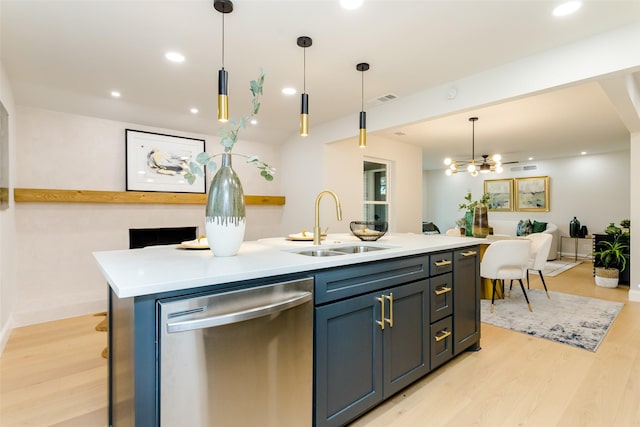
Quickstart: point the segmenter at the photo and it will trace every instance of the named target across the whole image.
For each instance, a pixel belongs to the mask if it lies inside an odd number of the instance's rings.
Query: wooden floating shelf
[[[185,193],[172,193],[125,191],[66,190],[48,189],[14,188],[14,202],[31,203],[99,203],[124,204],[206,204],[207,194]],[[245,195],[245,204],[250,205],[285,205],[285,196]]]

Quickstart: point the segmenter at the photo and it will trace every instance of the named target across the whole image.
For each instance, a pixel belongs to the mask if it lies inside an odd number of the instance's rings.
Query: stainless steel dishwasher
[[[161,330],[159,334],[160,410],[160,423],[162,427],[203,426],[228,427],[251,427],[255,426],[292,427],[311,426],[312,420],[313,278],[297,280],[235,291],[184,299],[159,301],[159,309]]]

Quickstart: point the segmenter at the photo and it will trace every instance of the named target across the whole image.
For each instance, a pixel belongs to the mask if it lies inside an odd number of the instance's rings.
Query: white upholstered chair
[[[496,287],[498,280],[504,288],[504,280],[518,280],[524,294],[529,310],[532,310],[525,288],[522,281],[526,273],[529,262],[531,240],[527,239],[517,239],[515,240],[499,240],[490,244],[484,254],[481,262],[480,271],[481,277],[491,279],[492,283],[492,289],[491,312],[493,312]]]
[[[537,271],[539,274],[547,296],[547,298],[550,298],[542,272],[549,254],[553,238],[551,234],[541,233],[534,233],[525,237],[530,240],[531,240],[530,255],[526,273],[527,289],[529,289],[529,271]]]
[[[446,230],[446,235],[449,236],[456,236],[460,237],[461,235],[460,229],[454,228]]]

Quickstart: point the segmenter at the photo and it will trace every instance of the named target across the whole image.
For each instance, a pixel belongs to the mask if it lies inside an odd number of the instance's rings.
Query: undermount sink
[[[371,246],[363,245],[347,245],[349,246],[344,246],[328,248],[308,249],[292,252],[294,253],[307,256],[320,257],[332,256],[336,256],[348,254],[357,254],[364,253],[386,249],[386,247]]]
[[[385,249],[387,248],[381,247],[380,247],[360,245],[355,245],[357,246],[348,246],[336,248],[332,249],[339,252],[343,252],[348,254],[355,253],[363,253],[380,250]]]
[[[314,249],[310,250],[306,250],[293,252],[302,255],[318,257],[335,256],[343,255],[346,253],[344,252],[340,252],[335,250],[323,249]]]

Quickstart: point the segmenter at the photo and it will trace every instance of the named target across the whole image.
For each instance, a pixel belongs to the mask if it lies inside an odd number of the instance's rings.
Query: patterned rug
[[[548,276],[553,277],[558,275],[563,272],[568,270],[580,264],[583,261],[577,261],[577,262],[565,260],[555,260],[553,261],[547,261],[544,268],[543,273],[544,276]]]
[[[547,299],[544,290],[532,289],[527,292],[533,311],[529,312],[523,295],[519,285],[515,284],[511,294],[502,300],[496,300],[494,312],[490,313],[490,300],[481,300],[481,322],[562,343],[595,352],[622,308],[625,304],[549,291],[550,299]]]

